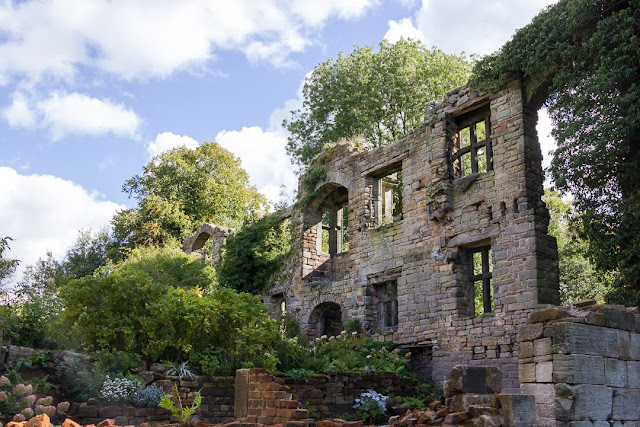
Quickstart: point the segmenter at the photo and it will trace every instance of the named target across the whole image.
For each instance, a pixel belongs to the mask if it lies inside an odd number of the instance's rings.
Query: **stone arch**
[[[310,313],[307,323],[307,328],[316,339],[324,335],[329,336],[338,336],[343,329],[342,308],[338,303],[330,301],[319,303]]]
[[[211,254],[213,264],[217,264],[220,259],[219,251],[224,244],[228,236],[233,233],[233,229],[221,226],[205,223],[197,229],[193,235],[186,239],[183,245],[183,251],[189,254],[201,250],[209,239],[212,239],[213,243],[213,253]]]

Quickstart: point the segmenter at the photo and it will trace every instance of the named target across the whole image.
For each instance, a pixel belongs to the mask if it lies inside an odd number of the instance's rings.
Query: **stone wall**
[[[145,381],[146,385],[154,385],[162,387],[166,393],[170,393],[174,385],[178,385],[180,397],[185,405],[191,405],[198,391],[202,394],[202,403],[196,414],[201,420],[206,420],[212,423],[223,423],[232,421],[234,417],[234,377],[219,377],[197,376],[191,379],[179,380],[178,377],[165,375],[167,367],[160,364],[152,364],[150,371],[141,371],[137,373]],[[104,419],[111,418],[115,420],[116,425],[139,425],[146,422],[152,425],[160,425],[175,421],[171,416],[169,412],[161,408],[142,408],[112,404],[94,399],[90,399],[87,403],[82,404],[70,414],[75,421],[82,425],[97,424]]]
[[[401,377],[393,373],[358,374],[342,373],[335,372],[327,374],[310,374],[307,379],[295,379],[288,377],[281,377],[294,398],[301,402],[305,407],[311,409],[322,418],[342,418],[347,414],[355,416],[354,403],[361,393],[371,389],[384,394],[391,394],[397,396],[413,396],[415,392],[415,380]]]
[[[525,323],[529,313],[543,304],[558,304],[557,252],[555,239],[547,235],[548,212],[543,201],[541,154],[535,129],[537,114],[524,100],[520,83],[516,81],[495,93],[478,93],[465,88],[454,91],[427,114],[424,124],[390,146],[367,148],[366,143],[346,142],[321,155],[312,168],[324,168],[327,178],[317,184],[314,196],[304,209],[291,213],[301,244],[300,252],[290,262],[291,269],[276,282],[264,299],[274,313],[278,313],[284,298],[287,311],[311,337],[334,333],[346,319],[359,318],[366,332],[381,340],[394,342],[430,358],[421,361],[425,372],[441,383],[453,366],[460,364],[499,366],[502,371],[505,392],[518,392],[516,333],[519,326]],[[456,143],[458,132],[467,119],[478,112],[486,114],[491,146],[490,169],[461,176]],[[475,315],[471,254],[479,248],[490,248],[491,287],[494,312]],[[383,176],[402,170],[402,212],[399,216],[381,218],[379,186]],[[389,307],[396,307],[396,320],[384,325],[385,314],[381,312],[379,289],[384,284],[395,285],[395,299]],[[348,251],[329,245],[329,253],[322,253],[319,237],[328,227],[330,243],[339,232],[348,235]],[[348,210],[347,220],[343,220],[334,212],[344,207]],[[322,223],[323,212],[334,211],[328,222]]]
[[[526,326],[521,327],[518,334],[519,350],[519,368],[522,393],[535,395],[538,424],[546,426],[636,426],[640,424],[640,312],[637,308],[629,309],[619,306],[598,305],[592,302],[577,304],[568,308],[552,308],[532,313]]]

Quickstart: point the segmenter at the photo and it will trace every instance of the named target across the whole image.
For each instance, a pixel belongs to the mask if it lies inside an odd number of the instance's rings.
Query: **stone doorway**
[[[329,336],[338,336],[343,329],[342,316],[342,311],[339,304],[332,302],[325,302],[316,306],[312,312],[309,319],[309,328],[313,333],[314,338],[318,338],[324,335]]]

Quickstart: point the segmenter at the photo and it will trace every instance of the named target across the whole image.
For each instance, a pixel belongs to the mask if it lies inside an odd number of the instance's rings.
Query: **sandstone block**
[[[627,420],[640,421],[640,390],[636,389],[626,389],[616,389],[613,398],[612,419],[617,420]]]
[[[534,396],[530,395],[518,395],[504,394],[500,396],[500,400],[504,421],[504,427],[533,426],[536,416],[536,402]]]
[[[82,427],[82,426],[71,419],[70,418],[66,418],[63,423],[62,426],[63,427]]]
[[[467,393],[490,394],[501,391],[502,375],[501,371],[496,367],[484,367],[478,366],[458,365],[452,369],[446,379],[444,388],[446,397],[450,397],[455,393]]]
[[[520,327],[518,331],[517,340],[519,342],[528,341],[532,341],[539,338],[543,336],[543,324],[531,324],[529,325],[525,325]]]
[[[24,427],[50,427],[50,419],[48,415],[46,414],[40,414],[30,419],[25,423]]]
[[[519,366],[519,381],[522,383],[531,383],[536,382],[536,363],[520,363]]]
[[[553,357],[553,381],[557,383],[580,384],[594,384],[599,385],[604,384],[605,380],[604,363],[603,357],[578,354],[555,354]]]
[[[609,386],[618,387],[626,387],[628,382],[627,362],[621,360],[610,358],[604,358],[605,374],[605,385]]]
[[[607,387],[598,385],[581,385],[571,386],[567,384],[561,383],[555,385],[555,407],[557,418],[564,421],[605,421],[612,415],[612,406],[613,390]]]
[[[546,356],[552,354],[552,341],[550,337],[546,337],[548,338],[543,338],[537,339],[533,341],[533,345],[534,357],[539,356]]]
[[[98,408],[94,406],[91,406],[85,403],[82,403],[78,409],[77,416],[79,418],[97,418],[98,416]]]
[[[543,383],[548,383],[552,382],[553,372],[553,362],[540,362],[535,364],[535,372],[536,382]]]
[[[114,418],[122,415],[122,408],[119,406],[111,405],[113,406],[106,406],[100,409],[99,410],[99,417],[108,419],[110,418]]]
[[[609,328],[621,329],[622,330],[631,331],[635,330],[635,315],[631,312],[626,311],[625,307],[607,307],[600,310],[603,312],[605,321],[605,326]]]
[[[542,323],[547,321],[559,319],[569,317],[569,313],[566,309],[554,307],[550,308],[535,311],[530,314],[527,323],[532,324],[538,323]]]
[[[640,362],[636,361],[627,361],[627,373],[628,387],[640,389]]]
[[[571,353],[602,356],[607,357],[618,357],[620,351],[618,343],[618,331],[614,329],[606,328],[590,325],[575,323],[560,323],[552,325],[553,333],[553,353]]]

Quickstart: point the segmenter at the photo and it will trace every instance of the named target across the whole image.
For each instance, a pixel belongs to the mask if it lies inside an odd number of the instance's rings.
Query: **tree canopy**
[[[634,305],[640,302],[640,169],[640,0],[561,0],[541,13],[530,24],[522,29],[497,53],[483,59],[475,67],[471,85],[484,89],[493,89],[513,78],[543,82],[543,90],[549,91],[546,104],[554,125],[553,133],[558,145],[552,160],[551,174],[559,191],[573,194],[577,215],[581,222],[580,232],[587,239],[590,256],[601,270],[620,271],[619,290],[614,300]]]
[[[266,198],[249,184],[249,175],[241,168],[239,159],[215,142],[201,144],[195,149],[180,147],[160,154],[145,166],[141,175],[137,175],[126,181],[122,190],[138,201],[140,207],[121,211],[113,219],[114,235],[120,246],[133,247],[165,244],[174,241],[180,242],[204,222],[238,228],[247,220],[255,219],[261,211],[266,210]]]
[[[20,262],[18,259],[7,258],[7,253],[10,248],[9,243],[12,240],[11,237],[4,237],[0,239],[0,285],[2,285],[4,281],[8,279],[12,276]]]
[[[291,112],[291,118],[282,123],[290,133],[286,150],[294,161],[301,165],[307,165],[329,143],[359,135],[375,146],[387,144],[396,140],[422,123],[430,101],[440,99],[449,91],[464,84],[469,76],[471,66],[462,56],[448,55],[437,49],[429,50],[417,41],[403,39],[394,44],[383,40],[377,53],[371,46],[357,46],[350,55],[339,54],[338,59],[330,59],[317,65],[304,84],[302,108]]]

